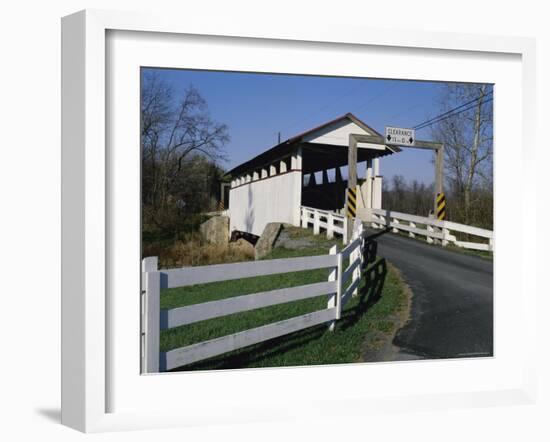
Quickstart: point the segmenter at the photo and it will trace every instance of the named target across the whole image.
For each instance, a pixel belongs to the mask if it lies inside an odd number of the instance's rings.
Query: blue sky
[[[228,125],[231,140],[226,149],[229,161],[221,166],[229,169],[277,144],[277,133],[281,132],[282,141],[350,111],[370,126],[382,133],[385,126],[412,127],[440,113],[437,102],[442,83],[413,81],[261,74],[158,69],[159,76],[171,84],[177,96],[183,95],[185,88],[193,84],[207,101],[212,118]],[[388,179],[395,175],[402,175],[408,180],[416,179],[427,184],[433,183],[434,169],[431,163],[432,152],[420,149],[404,149],[401,153],[381,159],[381,174]],[[417,132],[417,139],[430,140],[430,128]]]

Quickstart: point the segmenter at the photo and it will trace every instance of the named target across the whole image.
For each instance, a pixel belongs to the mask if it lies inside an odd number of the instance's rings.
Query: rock
[[[204,239],[208,242],[213,244],[222,245],[227,245],[229,242],[229,218],[225,216],[215,216],[201,224],[200,231]]]
[[[271,252],[279,234],[282,228],[282,223],[275,223],[268,223],[264,229],[261,236],[257,242],[255,246],[255,258],[256,260],[260,259],[265,256]]]

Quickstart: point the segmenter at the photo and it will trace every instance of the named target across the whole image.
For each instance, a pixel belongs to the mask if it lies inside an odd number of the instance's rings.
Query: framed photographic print
[[[392,35],[361,27],[257,27],[249,23],[210,23],[199,20],[184,26],[168,17],[86,10],[63,19],[63,128],[62,423],[83,431],[194,425],[341,414],[364,414],[376,410],[478,406],[531,402],[534,380],[528,346],[535,293],[520,264],[530,249],[521,224],[527,215],[507,216],[509,204],[527,205],[535,196],[517,183],[531,180],[521,168],[529,162],[533,84],[533,41],[526,39],[395,31]],[[512,242],[506,232],[517,232]]]

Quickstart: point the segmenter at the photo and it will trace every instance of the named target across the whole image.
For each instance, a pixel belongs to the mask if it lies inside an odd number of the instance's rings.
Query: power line
[[[418,124],[415,126],[413,126],[413,129],[418,130],[422,129],[436,123],[436,122],[443,121],[441,118],[444,117],[445,120],[448,115],[448,117],[453,116],[459,114],[476,106],[477,104],[467,108],[468,109],[461,109],[476,102],[480,99],[478,98],[473,99],[437,116]],[[481,98],[483,98],[493,94],[493,91],[483,94]],[[481,104],[493,100],[491,99],[483,101]],[[459,110],[459,112],[455,112]]]
[[[346,92],[337,96],[324,105],[310,113],[307,117],[296,120],[292,123],[283,126],[283,128],[288,129],[292,128],[309,120],[314,116],[324,111],[337,102],[359,90],[359,89],[363,87],[363,84],[358,84]]]
[[[389,86],[379,93],[369,99],[360,106],[354,110],[356,112],[363,109],[369,104],[377,100],[388,93],[389,92],[395,89],[398,85],[399,84],[395,84]]]
[[[346,97],[347,97],[362,88],[365,85],[362,83],[348,91],[332,100],[327,104],[310,113],[308,117],[295,121],[295,122],[285,126],[286,129],[289,129],[307,121],[312,117],[315,116],[329,108],[330,106]],[[379,93],[373,96],[365,102],[360,105],[355,111],[356,113],[359,109],[363,109],[367,105],[377,100],[388,93],[394,89],[398,86],[397,84],[389,86]]]
[[[426,104],[424,103],[417,103],[405,109],[386,118],[384,118],[388,121],[391,121],[395,119],[404,115],[410,111],[417,108],[422,107]]]
[[[477,104],[474,104],[467,108],[441,118],[428,124],[426,124],[421,127],[416,129],[417,130],[421,130],[433,125],[433,124],[438,123],[447,119],[450,118],[467,111],[477,106]],[[481,102],[481,104],[489,103],[489,102],[494,100],[492,98],[488,98],[488,99]]]
[[[476,98],[469,101],[450,110],[431,119],[419,124],[414,127],[415,129],[427,123],[451,113],[455,111],[471,104],[479,100],[480,97],[476,97]],[[492,94],[493,92],[494,91],[490,91],[490,92],[481,96],[481,99]]]

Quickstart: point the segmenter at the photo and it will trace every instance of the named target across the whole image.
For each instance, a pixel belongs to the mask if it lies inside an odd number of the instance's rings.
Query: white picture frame
[[[115,315],[107,292],[111,289],[109,269],[109,245],[116,229],[109,229],[113,200],[108,181],[112,179],[113,168],[108,149],[111,134],[106,132],[106,122],[111,116],[107,107],[110,77],[106,76],[109,52],[106,34],[138,32],[146,39],[151,37],[212,36],[219,40],[244,39],[254,45],[267,43],[285,52],[294,45],[329,45],[334,52],[370,48],[377,51],[402,50],[396,57],[406,57],[406,50],[424,50],[436,59],[450,53],[465,54],[482,63],[485,55],[495,54],[514,58],[521,71],[521,91],[509,91],[522,108],[515,113],[522,116],[515,126],[514,138],[521,146],[521,167],[526,169],[534,155],[535,48],[533,39],[396,30],[390,33],[357,25],[317,28],[313,23],[294,28],[291,24],[277,23],[267,27],[250,22],[217,22],[199,19],[184,24],[176,17],[149,14],[86,10],[64,18],[62,24],[62,336],[62,423],[85,432],[209,424],[215,422],[242,422],[342,414],[363,414],[380,410],[394,411],[421,408],[448,408],[497,405],[503,403],[532,403],[535,395],[534,339],[524,339],[526,343],[507,379],[483,389],[470,374],[463,379],[462,391],[448,392],[442,386],[449,380],[439,379],[431,391],[401,394],[377,392],[371,396],[359,388],[354,394],[342,395],[330,388],[319,396],[312,395],[302,402],[293,400],[285,407],[279,397],[270,404],[253,399],[258,386],[264,385],[268,375],[278,382],[304,382],[304,369],[242,370],[240,375],[230,372],[208,373],[206,381],[215,388],[223,389],[228,379],[237,389],[245,373],[251,386],[231,401],[231,410],[227,409],[227,401],[222,400],[210,405],[216,410],[208,415],[199,403],[193,410],[172,406],[129,409],[113,406],[109,398],[114,388],[112,372],[114,356],[109,337]],[[534,280],[526,277],[526,257],[535,255],[534,241],[522,240],[522,225],[529,220],[528,210],[519,210],[517,247],[495,245],[496,263],[511,264],[513,252],[519,253],[521,278],[516,283],[520,293],[518,304],[523,314],[518,319],[522,327],[520,338],[534,337],[536,309]],[[412,372],[418,366],[449,376],[467,370],[489,373],[500,356],[497,350],[493,359],[476,361],[446,361],[445,365],[428,362],[416,362],[406,369]],[[396,364],[354,364],[349,367],[317,367],[305,374],[318,373],[331,376],[345,369],[346,377],[357,377],[369,370],[403,372]],[[521,208],[535,207],[536,191],[526,191],[534,177],[523,175],[524,186],[515,190],[514,197]],[[140,376],[147,385],[144,390],[169,388],[179,375]],[[499,316],[499,304],[497,300],[495,320],[506,328],[506,315]],[[508,117],[499,111],[497,96],[495,122]],[[198,389],[188,388],[186,395],[198,398]],[[139,164],[133,162],[131,175],[139,174]],[[504,357],[499,369],[505,370],[511,363]],[[193,383],[207,382],[194,374]],[[136,370],[131,376],[139,376],[139,363],[136,359]],[[498,212],[498,197],[496,241],[499,237]],[[504,144],[496,131],[496,142]]]

